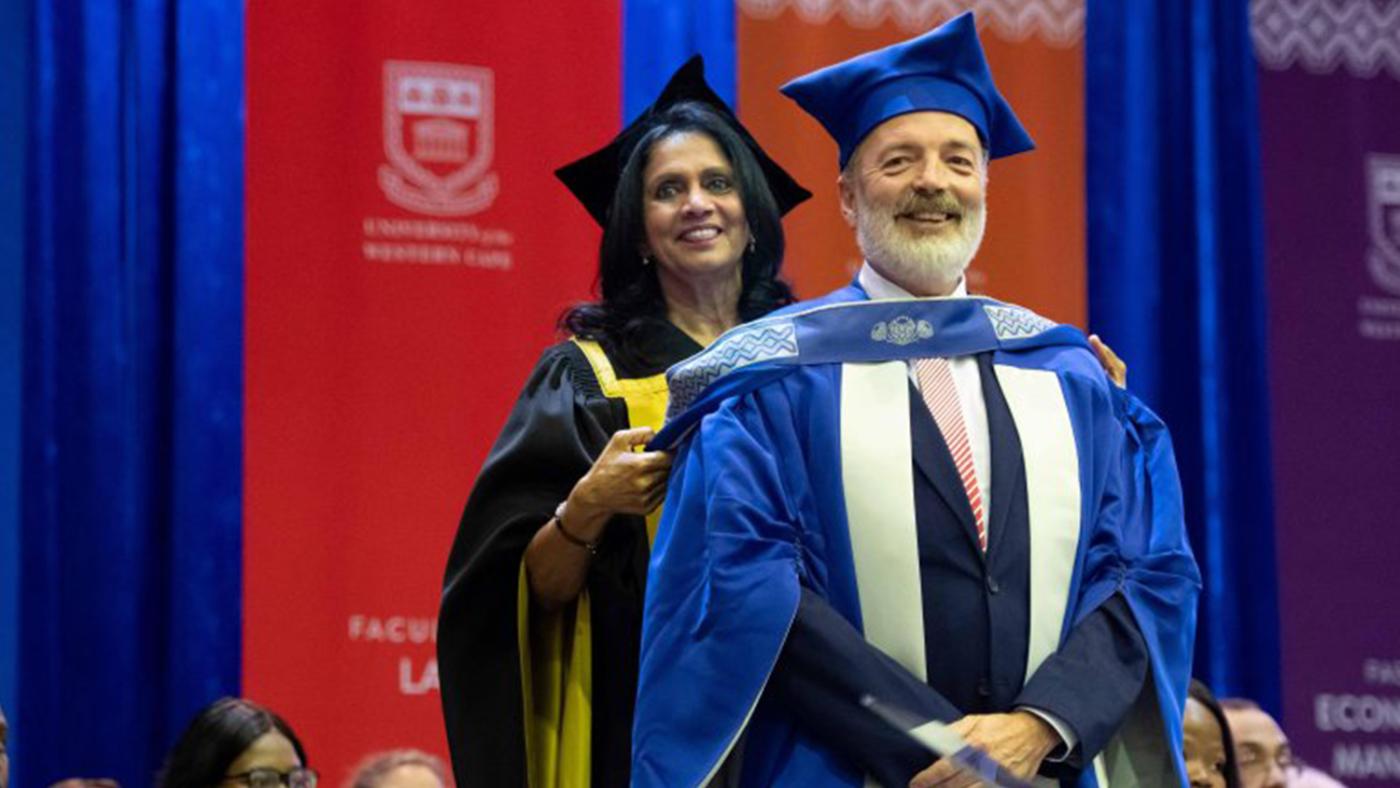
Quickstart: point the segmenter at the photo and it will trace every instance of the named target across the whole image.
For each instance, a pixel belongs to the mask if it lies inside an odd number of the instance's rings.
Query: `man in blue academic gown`
[[[1186,543],[1171,444],[1155,415],[1106,380],[1081,334],[1013,305],[967,295],[963,274],[983,237],[988,162],[1034,146],[994,84],[968,13],[918,38],[802,76],[782,89],[830,132],[839,145],[841,206],[867,260],[852,286],[735,330],[670,372],[672,419],[656,442],[679,452],[649,574],[633,752],[634,785],[859,785],[868,778],[887,785],[973,785],[860,704],[868,694],[926,720],[944,721],[1021,778],[1058,779],[1070,784],[1181,785],[1180,716],[1188,676],[1199,575]]]

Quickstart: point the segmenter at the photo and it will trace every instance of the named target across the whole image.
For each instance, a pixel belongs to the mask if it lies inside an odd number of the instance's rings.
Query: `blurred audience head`
[[[9,782],[9,763],[8,748],[9,728],[7,719],[4,713],[3,707],[0,707],[0,788],[8,788]]]
[[[120,788],[119,783],[113,779],[105,778],[70,778],[51,784],[48,788]]]
[[[357,768],[346,788],[442,788],[446,785],[444,765],[441,760],[429,754],[413,749],[400,749],[368,756]]]
[[[1243,788],[1282,788],[1288,784],[1289,777],[1296,764],[1289,742],[1277,722],[1254,702],[1246,699],[1228,698],[1220,700],[1233,741]]]
[[[1191,679],[1183,720],[1183,745],[1188,781],[1191,788],[1239,788],[1240,780],[1229,728],[1222,709],[1208,687],[1197,679]]]
[[[210,788],[221,785],[242,786],[249,788],[316,788],[316,773],[308,768],[306,753],[300,741],[286,721],[270,710],[250,701],[236,698],[222,698],[200,711],[181,736],[168,758],[157,784],[161,788]]]

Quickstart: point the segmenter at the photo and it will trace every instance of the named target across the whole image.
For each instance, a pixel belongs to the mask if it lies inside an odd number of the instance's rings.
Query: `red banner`
[[[923,0],[914,2],[855,0],[738,0],[739,104],[743,120],[772,155],[817,195],[787,220],[788,252],[785,269],[805,298],[848,283],[861,261],[852,232],[840,217],[836,183],[837,149],[818,123],[777,92],[777,86],[805,72],[923,33],[965,9],[976,9],[980,35],[998,85],[1038,145],[1036,151],[994,162],[990,170],[987,237],[968,275],[970,290],[1026,305],[1060,321],[1084,325],[1086,313],[1083,111],[1083,3],[1072,0]]]
[[[597,230],[551,171],[616,132],[620,116],[618,4],[374,2],[253,3],[247,15],[247,180],[244,693],[282,712],[297,730],[327,784],[340,784],[352,762],[373,751],[408,745],[446,756],[434,660],[436,613],[444,561],[471,481],[536,355],[553,340],[553,320],[566,304],[586,295],[596,267]]]

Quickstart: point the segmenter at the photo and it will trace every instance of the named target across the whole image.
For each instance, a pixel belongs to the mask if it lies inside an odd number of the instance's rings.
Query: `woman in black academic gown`
[[[600,302],[576,306],[559,321],[573,337],[545,350],[475,482],[448,563],[437,634],[441,690],[454,768],[462,786],[627,785],[630,764],[630,738],[647,559],[669,470],[670,456],[642,448],[659,426],[666,406],[665,369],[700,350],[728,329],[793,301],[791,291],[777,276],[784,248],[781,215],[811,195],[772,162],[705,81],[698,56],[678,70],[655,103],[606,147],[556,172],[604,229],[599,256]]]

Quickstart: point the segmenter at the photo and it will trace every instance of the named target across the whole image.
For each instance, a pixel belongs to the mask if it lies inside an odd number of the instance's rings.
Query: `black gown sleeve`
[[[1115,594],[1072,629],[1061,647],[1049,655],[1029,679],[1016,700],[1016,704],[1049,712],[1068,725],[1078,739],[1078,745],[1065,761],[1064,767],[1081,768],[1100,752],[1120,726],[1141,690],[1146,679],[1149,657],[1146,645],[1126,601],[1121,594]],[[1044,772],[1056,772],[1056,764],[1047,763]]]
[[[964,714],[932,688],[871,644],[822,598],[804,586],[795,618],[767,687],[773,701],[800,729],[833,751],[839,753],[883,785],[903,787],[918,772],[935,760],[931,753],[861,705],[860,700],[866,694],[923,718],[951,722]]]
[[[930,753],[860,705],[860,699],[867,694],[926,719],[954,722],[965,714],[933,689],[865,640],[856,629],[817,595],[804,587],[794,622],[767,689],[779,706],[806,733],[855,764],[883,785],[902,786],[934,760]],[[1065,777],[1084,766],[1083,754],[1096,755],[1118,728],[1145,680],[1148,653],[1125,601],[1116,595],[1074,628],[1064,644],[1041,665],[1016,700],[1015,707],[1030,707],[1050,712],[1066,723],[1079,739],[1079,745],[1064,763],[1042,763],[1042,774]]]
[[[566,342],[546,350],[536,365],[481,470],[467,502],[446,567],[439,617],[437,652],[442,704],[454,770],[461,785],[525,785],[526,775],[517,609],[520,564],[530,539],[587,470],[614,430],[626,427],[625,408],[590,391],[598,386],[577,348]]]

